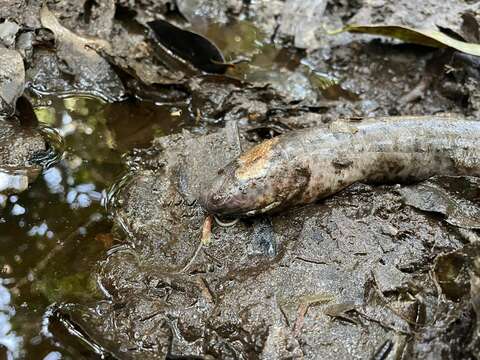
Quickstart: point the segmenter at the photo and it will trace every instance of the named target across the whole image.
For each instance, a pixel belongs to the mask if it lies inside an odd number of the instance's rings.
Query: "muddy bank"
[[[389,357],[402,356],[415,358],[473,356],[478,345],[478,327],[469,291],[451,292],[448,283],[458,288],[454,274],[447,272],[450,256],[455,260],[455,271],[462,268],[463,284],[474,283],[473,261],[478,255],[477,245],[463,246],[474,238],[473,233],[450,226],[441,218],[408,206],[398,188],[357,185],[324,202],[274,216],[244,220],[231,227],[214,226],[210,241],[199,247],[206,212],[195,202],[199,191],[224,164],[257,141],[291,129],[326,123],[337,117],[454,111],[470,115],[470,110],[454,91],[445,93],[431,77],[442,63],[440,53],[411,47],[353,40],[348,34],[315,51],[318,44],[312,45],[302,75],[311,84],[325,72],[343,80],[325,91],[305,92],[293,99],[279,87],[268,90],[212,79],[189,79],[186,89],[192,95],[194,112],[210,134],[201,136],[191,133],[158,138],[148,150],[135,152],[128,158],[132,174],[115,194],[109,209],[119,229],[127,234],[125,244],[112,249],[95,274],[107,300],[90,307],[68,304],[56,308],[52,320],[79,331],[90,341],[93,350],[121,358],[163,358],[167,356],[192,356],[222,358],[339,358],[368,358],[383,352]],[[295,37],[287,23],[279,28],[293,44],[307,40]],[[344,18],[352,17],[357,9],[347,8]],[[333,9],[316,4],[322,13]],[[240,144],[233,122],[240,127]],[[65,330],[57,329],[57,336],[65,336]]]
[[[368,358],[385,343],[391,344],[391,352],[417,358],[427,358],[433,354],[451,357],[471,355],[477,341],[476,325],[468,292],[447,290],[451,284],[460,286],[442,266],[431,269],[431,265],[457,255],[444,255],[465,251],[469,255],[459,255],[454,271],[467,271],[462,281],[469,283],[468,269],[479,250],[476,243],[462,250],[466,241],[462,234],[442,221],[403,204],[400,194],[388,187],[355,186],[324,202],[278,215],[244,220],[229,228],[214,226],[210,242],[199,249],[200,239],[205,213],[194,200],[200,186],[239,150],[228,129],[212,135],[197,138],[187,134],[158,139],[153,147],[133,158],[136,173],[116,196],[115,221],[129,233],[128,244],[113,249],[107,259],[99,265],[98,280],[110,300],[89,308],[66,305],[57,309],[57,316],[90,338],[106,352],[122,358],[162,358],[168,355],[210,356],[222,358],[319,358]],[[203,153],[201,158],[184,155],[187,150],[193,153]],[[465,328],[457,328],[456,322],[465,322]],[[452,344],[471,343],[466,347]]]
[[[147,149],[131,151],[125,159],[129,175],[113,186],[106,209],[116,225],[98,236],[108,249],[90,277],[104,300],[75,302],[60,298],[46,312],[43,340],[88,357],[96,354],[122,359],[151,359],[177,356],[207,358],[426,358],[476,358],[479,350],[479,271],[477,181],[456,189],[455,180],[438,179],[416,186],[378,186],[356,185],[323,202],[277,214],[243,220],[228,228],[213,224],[210,237],[201,238],[207,214],[195,200],[220,168],[255,143],[293,129],[323,125],[337,118],[453,112],[474,118],[479,110],[476,62],[456,61],[452,52],[345,34],[327,37],[327,29],[337,28],[350,21],[381,22],[395,21],[406,25],[437,24],[461,32],[461,17],[449,18],[447,14],[475,10],[475,6],[454,1],[447,4],[423,3],[419,9],[406,2],[292,1],[253,2],[231,1],[74,1],[17,3],[9,4],[5,17],[18,25],[2,23],[2,43],[16,54],[13,64],[24,65],[27,87],[38,108],[50,105],[41,97],[47,94],[96,96],[111,104],[129,98],[129,102],[105,105],[105,111],[91,114],[87,106],[71,105],[72,113],[87,124],[84,131],[100,131],[101,154],[91,142],[71,164],[107,162],[113,148],[124,152],[137,145]],[[212,35],[231,62],[244,59],[227,76],[202,74],[198,71],[172,68],[157,52],[146,22],[165,17],[184,27]],[[25,164],[46,148],[43,141],[5,122],[5,148],[15,148],[18,154],[0,151],[0,161],[10,164]],[[166,137],[143,118],[154,120],[159,117],[172,121],[160,129],[189,129]],[[10,114],[15,100],[23,93],[23,80],[2,96]],[[72,121],[69,112],[59,125],[66,134]],[[166,107],[163,111],[150,110],[156,103]],[[135,136],[121,136],[126,132],[136,132]],[[110,173],[102,178],[112,182]]]

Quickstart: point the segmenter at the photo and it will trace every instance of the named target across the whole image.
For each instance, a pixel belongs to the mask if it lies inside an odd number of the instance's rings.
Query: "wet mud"
[[[98,331],[115,337],[126,346],[125,355],[102,338],[99,344],[105,352],[128,358],[160,358],[179,355],[241,358],[366,358],[388,340],[405,357],[421,358],[432,352],[452,357],[465,351],[463,346],[443,348],[440,344],[431,343],[429,329],[436,328],[437,335],[450,329],[450,322],[436,312],[449,307],[447,318],[461,322],[465,311],[472,311],[468,304],[444,297],[438,287],[440,274],[429,270],[429,264],[441,255],[462,249],[466,240],[461,232],[454,231],[440,218],[434,218],[404,204],[400,195],[391,191],[389,187],[355,186],[321,204],[308,206],[275,216],[243,220],[231,227],[214,226],[209,243],[200,247],[200,236],[205,216],[203,209],[194,201],[198,187],[235,153],[236,146],[226,143],[229,134],[219,133],[190,140],[188,135],[164,138],[148,150],[148,163],[135,165],[136,172],[115,197],[120,203],[113,210],[117,225],[129,234],[126,246],[118,246],[99,267],[98,279],[112,303],[102,303],[103,315],[94,317],[94,308],[59,308],[60,317],[74,313],[69,319],[72,326],[80,328],[85,336]],[[468,332],[452,329],[455,334],[474,340],[476,326],[472,317]],[[203,159],[176,157],[186,148],[202,152]],[[123,337],[127,323],[137,332],[149,337]],[[162,343],[168,333],[170,347]],[[145,294],[152,298],[145,303]],[[96,325],[91,328],[92,315]]]
[[[0,64],[0,100],[0,168],[25,168],[35,176],[8,179],[0,206],[0,358],[69,358],[158,359],[171,358],[232,359],[477,359],[480,352],[480,270],[478,182],[475,178],[438,177],[418,184],[369,185],[358,183],[325,200],[272,215],[255,216],[227,224],[231,219],[210,218],[198,200],[221,168],[260,142],[296,129],[324,126],[341,117],[359,122],[364,117],[396,115],[436,115],[450,112],[475,121],[480,110],[478,91],[477,61],[448,49],[432,49],[361,35],[327,33],[350,22],[383,23],[393,22],[421,28],[435,24],[474,40],[479,27],[474,22],[462,23],[462,13],[478,11],[477,3],[425,1],[418,7],[407,1],[251,1],[182,0],[172,1],[0,1]],[[181,28],[205,36],[218,46],[228,63],[236,64],[223,75],[206,74],[196,68],[183,68],[159,51],[147,22],[164,19]]]

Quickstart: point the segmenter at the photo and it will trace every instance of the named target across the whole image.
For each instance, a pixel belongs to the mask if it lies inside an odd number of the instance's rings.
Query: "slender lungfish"
[[[270,213],[297,205],[307,204],[334,194],[356,182],[380,183],[401,183],[419,181],[437,175],[457,175],[480,176],[480,121],[466,120],[444,116],[424,116],[420,117],[405,117],[373,118],[358,122],[335,121],[327,127],[312,128],[295,131],[267,140],[255,146],[219,171],[212,184],[204,190],[200,201],[209,213],[228,216],[249,216],[261,213]]]

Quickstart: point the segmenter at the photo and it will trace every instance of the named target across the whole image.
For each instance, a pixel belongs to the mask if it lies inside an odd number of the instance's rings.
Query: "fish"
[[[242,217],[274,213],[292,207],[308,204],[335,194],[353,184],[359,182],[375,184],[410,183],[421,181],[436,175],[455,176],[480,176],[480,121],[464,119],[458,116],[440,116],[406,116],[369,118],[356,122],[337,120],[326,126],[295,130],[259,143],[219,170],[211,183],[202,190],[198,200],[208,213],[228,217]]]

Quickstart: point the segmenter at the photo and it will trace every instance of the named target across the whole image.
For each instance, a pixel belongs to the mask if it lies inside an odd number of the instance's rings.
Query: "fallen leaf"
[[[431,47],[440,48],[449,47],[464,53],[476,56],[480,56],[480,44],[469,43],[455,39],[439,31],[426,29],[424,30],[415,29],[398,25],[349,25],[339,31],[330,32],[334,34],[347,31],[351,33],[360,33],[385,36],[398,39],[407,42]]]
[[[208,73],[216,73],[223,74],[227,69],[233,65],[225,62],[224,56],[215,44],[203,36],[193,32],[182,29],[164,20],[156,20],[148,23],[148,26],[152,29],[155,40],[161,49],[169,55],[184,63],[186,62],[192,65],[197,69],[201,70]]]

